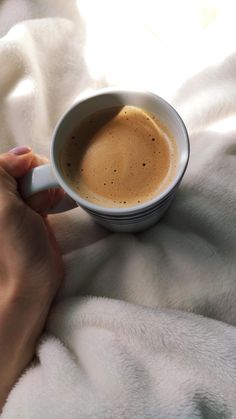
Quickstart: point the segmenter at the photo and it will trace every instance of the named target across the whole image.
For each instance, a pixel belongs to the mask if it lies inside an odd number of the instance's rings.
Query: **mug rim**
[[[83,208],[99,213],[117,215],[124,215],[141,211],[143,211],[149,207],[152,206],[161,201],[179,184],[186,170],[189,161],[190,153],[190,144],[188,132],[184,122],[180,115],[172,105],[164,99],[151,91],[127,88],[123,87],[108,87],[96,90],[91,93],[85,94],[82,93],[78,99],[64,112],[58,121],[54,129],[52,137],[51,149],[50,151],[52,168],[60,186],[64,189],[67,194]],[[126,94],[133,93],[150,96],[150,95],[158,99],[159,103],[163,103],[168,110],[172,113],[179,122],[183,129],[185,137],[184,139],[186,144],[186,157],[182,164],[182,168],[180,172],[163,192],[160,193],[150,200],[146,201],[141,204],[130,206],[126,208],[122,207],[108,207],[95,204],[83,198],[70,187],[61,174],[58,169],[55,160],[54,153],[57,140],[57,133],[60,126],[74,108],[84,101],[101,96],[108,93],[115,94]]]

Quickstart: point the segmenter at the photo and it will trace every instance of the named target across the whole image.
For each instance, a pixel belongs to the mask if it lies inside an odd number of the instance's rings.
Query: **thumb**
[[[3,194],[7,191],[14,194],[17,192],[17,184],[16,179],[19,178],[25,174],[31,165],[33,158],[34,158],[30,148],[25,146],[23,147],[19,147],[14,149],[7,153],[0,154],[0,193]]]
[[[17,187],[16,181],[21,178],[31,169],[37,166],[48,163],[48,158],[33,153],[30,147],[26,146],[20,146],[0,155],[0,182],[2,187],[6,186],[6,181],[9,189],[10,184],[11,185],[10,189],[16,191]]]
[[[30,148],[26,146],[20,146],[22,147],[17,147],[13,149],[6,153],[0,155],[0,167],[9,175],[13,178],[17,179],[25,175],[26,173],[30,168],[32,164],[34,157],[33,153],[31,152],[31,148]]]
[[[45,164],[48,160],[44,157],[34,154],[28,146],[21,146],[13,149],[6,153],[0,155],[0,192],[6,193],[7,191],[18,195],[17,190],[17,179],[21,178],[31,169],[41,164]],[[52,189],[51,190],[43,191],[27,199],[27,203],[31,208],[40,213],[45,213],[49,209],[53,208],[64,196],[64,192],[60,189],[56,190]]]

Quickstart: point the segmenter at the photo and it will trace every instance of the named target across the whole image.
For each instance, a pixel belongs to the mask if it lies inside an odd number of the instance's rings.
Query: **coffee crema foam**
[[[110,108],[94,113],[80,124],[69,138],[60,156],[62,171],[70,186],[83,198],[95,204],[105,207],[129,207],[141,204],[152,199],[166,189],[175,177],[178,161],[178,151],[176,142],[165,126],[154,116],[139,108],[131,106]]]

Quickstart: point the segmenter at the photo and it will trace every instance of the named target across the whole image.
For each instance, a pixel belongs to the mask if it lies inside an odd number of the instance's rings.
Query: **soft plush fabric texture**
[[[122,46],[115,52],[129,74],[133,71],[141,85],[164,95],[175,106],[187,124],[191,143],[191,157],[187,171],[174,201],[167,213],[159,223],[147,231],[137,234],[113,234],[99,226],[79,207],[67,213],[49,216],[64,256],[66,275],[62,288],[54,305],[32,364],[24,373],[10,393],[2,414],[2,419],[13,419],[158,418],[163,419],[186,418],[236,418],[236,223],[236,56],[234,52],[189,78],[182,86],[174,85],[170,93],[171,71],[159,74],[159,69],[174,64],[171,51],[162,54],[161,64],[153,50],[157,41],[153,40],[150,55],[143,44],[124,62]],[[88,64],[85,45],[90,32],[80,14],[80,1],[49,1],[5,0],[0,4],[0,152],[6,151],[15,145],[30,144],[36,152],[48,155],[52,131],[59,117],[83,92],[109,84],[112,77],[111,68],[95,78]],[[139,58],[142,63],[142,53],[149,61],[145,72],[137,64]],[[139,29],[134,16],[132,40]],[[98,48],[108,53],[108,46],[99,44]],[[106,5],[104,0],[101,4],[101,13],[105,13]],[[113,37],[112,24],[106,37]],[[92,23],[95,18],[90,0]],[[113,73],[115,82],[119,82],[117,73]],[[120,82],[126,81],[122,71]]]

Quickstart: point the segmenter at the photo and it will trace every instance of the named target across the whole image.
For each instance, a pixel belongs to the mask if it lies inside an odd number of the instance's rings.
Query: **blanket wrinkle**
[[[235,85],[236,51],[227,57],[223,54],[218,64],[208,66],[207,56],[205,69],[193,72],[188,80],[179,86],[174,77],[181,69],[175,53],[163,43],[160,50],[159,28],[155,25],[156,2],[149,0],[144,16],[132,14],[132,27],[125,15],[125,22],[120,24],[119,8],[109,9],[106,0],[99,3],[99,11],[90,0],[55,1],[51,0],[3,0],[0,5],[0,105],[0,153],[17,145],[28,144],[38,153],[49,155],[52,132],[59,118],[72,103],[87,92],[108,84],[110,79],[120,83],[138,81],[140,86],[147,86],[155,93],[164,95],[176,108],[186,123],[190,135],[191,155],[188,168],[172,205],[159,223],[144,232],[136,234],[121,234],[108,232],[97,224],[80,208],[56,215],[50,215],[49,219],[63,254],[66,275],[37,348],[36,358],[21,376],[9,395],[0,419],[150,419],[223,419],[236,418],[236,257],[236,227],[235,223],[236,201],[235,175],[236,143],[236,93]],[[191,59],[181,42],[179,46],[183,72]],[[152,17],[150,25],[145,21],[149,7]],[[114,51],[116,47],[116,66],[120,61],[120,68],[113,68]],[[93,77],[96,68],[105,70],[97,78]],[[125,39],[130,40],[132,30],[132,43],[122,44]],[[97,45],[91,56],[91,45]],[[146,41],[151,42],[152,48],[147,48]],[[232,21],[227,28],[234,30]],[[161,2],[158,13],[162,15]],[[107,58],[106,65],[99,65]],[[116,14],[117,22],[111,22]]]
[[[215,122],[218,122],[225,118],[235,114],[235,105],[236,103],[235,88],[236,81],[234,76],[236,65],[236,54],[234,53],[224,59],[219,64],[203,70],[188,80],[177,92],[173,99],[173,103],[184,118],[188,128],[192,132],[197,132],[203,128],[207,128]],[[205,88],[202,89],[203,84]]]

